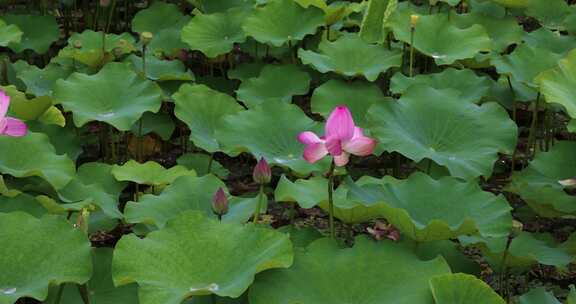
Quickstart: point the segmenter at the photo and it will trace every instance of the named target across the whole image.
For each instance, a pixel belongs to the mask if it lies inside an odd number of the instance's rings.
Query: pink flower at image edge
[[[355,125],[350,111],[346,105],[339,105],[333,110],[328,119],[325,126],[325,136],[319,137],[315,133],[308,131],[300,133],[298,137],[299,141],[306,146],[304,152],[304,159],[310,163],[314,163],[328,154],[333,155],[336,166],[344,166],[348,163],[350,154],[358,156],[366,156],[372,154],[377,141],[368,137],[363,135],[363,130]]]
[[[27,127],[25,123],[15,118],[7,117],[6,116],[10,103],[10,97],[0,90],[0,135],[5,135],[13,137],[21,137],[27,135]]]

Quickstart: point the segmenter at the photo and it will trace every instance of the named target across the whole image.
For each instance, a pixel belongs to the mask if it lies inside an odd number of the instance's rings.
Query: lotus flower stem
[[[507,267],[506,265],[510,247],[513,239],[513,237],[511,233],[508,237],[504,253],[503,254],[499,269],[499,290],[502,295],[506,294],[506,298],[508,293],[506,289],[507,289]],[[508,300],[507,303],[509,303]]]
[[[536,146],[535,142],[538,116],[538,112],[540,96],[540,93],[538,93],[534,106],[533,111],[531,125],[529,133],[528,146],[529,152],[531,157],[534,157],[536,153]]]
[[[210,174],[211,172],[211,170],[214,158],[214,154],[212,153],[211,152],[207,168],[207,174]]]
[[[87,284],[83,284],[81,285],[77,285],[78,287],[79,292],[81,296],[82,300],[84,304],[90,304],[90,300],[88,287]]]
[[[410,54],[409,73],[409,77],[413,78],[413,73],[414,55],[414,49],[413,45],[414,41],[414,34],[415,28],[411,28],[411,33]]]
[[[328,194],[329,220],[330,238],[335,239],[334,217],[333,191],[334,176],[335,162],[333,161],[332,160],[330,168],[328,172]]]
[[[109,9],[109,13],[106,25],[104,29],[104,31],[106,34],[109,30],[111,24],[112,18],[113,17],[116,5],[116,0],[112,0],[112,1],[111,5]]]
[[[253,222],[256,223],[258,222],[259,217],[264,199],[265,199],[264,189],[264,185],[262,184],[261,183],[258,196],[258,200],[255,212],[253,218]]]
[[[58,289],[54,302],[54,304],[60,304],[60,302],[62,297],[63,291],[65,284],[66,283],[61,283],[58,288]]]
[[[507,79],[508,84],[512,97],[512,119],[514,123],[516,123],[517,115],[517,108],[515,92],[511,82],[510,76],[508,76]],[[513,172],[515,168],[516,152],[516,148],[515,146],[512,153],[511,162],[511,172]]]

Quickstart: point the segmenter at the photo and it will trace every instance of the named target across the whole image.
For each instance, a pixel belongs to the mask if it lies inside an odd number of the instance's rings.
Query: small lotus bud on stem
[[[81,47],[82,49],[82,42],[79,40],[75,40],[73,43],[74,48],[80,49]]]
[[[415,14],[414,14],[410,16],[410,25],[411,29],[414,29],[416,26],[419,20],[420,16]]]
[[[221,220],[222,216],[228,213],[228,201],[225,193],[223,189],[220,187],[213,196],[212,205],[213,212],[218,216],[219,220]]]
[[[262,185],[270,183],[271,179],[271,169],[267,162],[264,158],[261,158],[258,162],[253,171],[253,180],[257,183],[261,185]]]
[[[83,208],[78,216],[78,217],[74,226],[86,234],[88,234],[88,228],[90,212],[87,208]]]
[[[144,45],[148,45],[153,38],[153,34],[150,32],[142,32],[140,35],[140,39],[143,44]]]
[[[512,223],[511,236],[516,237],[523,231],[523,223],[520,222],[516,220],[513,220]]]

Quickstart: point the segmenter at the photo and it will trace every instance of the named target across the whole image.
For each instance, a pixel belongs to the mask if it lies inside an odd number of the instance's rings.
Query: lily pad
[[[142,164],[130,159],[129,161],[122,165],[114,165],[114,166],[111,172],[114,177],[119,181],[127,181],[134,182],[138,184],[154,186],[161,186],[170,184],[179,177],[187,175],[196,176],[195,171],[189,170],[185,167],[177,165],[168,169],[157,163],[158,162],[150,161]]]
[[[68,111],[73,112],[74,122],[78,128],[91,121],[100,121],[108,123],[122,131],[128,131],[144,112],[157,112],[160,108],[162,100],[162,92],[158,85],[138,75],[125,64],[119,63],[108,63],[99,73],[92,75],[74,73],[65,80],[58,80],[55,87],[54,96],[64,107]]]
[[[161,230],[150,233],[145,239],[140,239],[134,235],[123,236],[116,246],[113,261],[113,276],[115,285],[119,286],[134,282],[138,283],[140,304],[160,303],[177,304],[190,296],[213,294],[221,296],[238,297],[248,288],[254,279],[255,274],[268,269],[289,267],[292,263],[293,255],[289,236],[270,229],[247,225],[219,222],[214,219],[210,219],[197,212],[184,212],[170,222]]]
[[[273,270],[260,274],[250,290],[249,299],[252,304],[274,304],[297,303],[305,304],[322,303],[353,303],[376,304],[386,303],[405,304],[412,303],[430,304],[434,303],[427,282],[434,276],[450,273],[450,269],[444,260],[440,258],[425,262],[420,260],[409,249],[390,242],[374,242],[362,237],[358,237],[353,248],[339,249],[333,240],[321,239],[313,242],[305,249],[297,249],[294,265],[289,269]]]
[[[480,106],[474,104],[461,102],[458,91],[450,90],[437,90],[432,88],[420,86],[414,86],[396,103],[385,103],[372,106],[368,112],[368,120],[372,126],[371,130],[373,135],[378,139],[381,146],[388,151],[396,151],[417,162],[425,158],[431,159],[438,164],[447,167],[453,176],[470,179],[480,176],[491,176],[494,162],[498,159],[498,153],[511,153],[515,146],[517,135],[517,126],[509,118],[508,113],[496,103],[486,103]]]
[[[177,159],[178,164],[188,168],[188,169],[196,171],[198,176],[203,176],[212,173],[222,179],[225,179],[230,173],[221,163],[216,160],[211,156],[206,154],[196,153],[188,153],[184,154]],[[210,173],[208,170],[210,166]]]
[[[0,266],[3,270],[0,274],[0,304],[10,304],[22,297],[30,297],[42,301],[47,297],[49,284],[57,284],[68,282],[82,284],[89,280],[92,270],[90,251],[90,243],[86,236],[79,230],[74,228],[64,218],[55,216],[46,216],[39,219],[25,213],[17,212],[5,214],[0,213],[0,242],[3,246],[3,253],[0,257]]]
[[[506,302],[493,290],[486,283],[472,275],[457,273],[433,277],[430,281],[430,285],[434,298],[436,304],[465,304],[469,303],[482,304],[505,304]]]
[[[12,24],[6,24],[6,22],[0,19],[0,46],[5,47],[9,45],[10,44],[16,44],[20,43],[23,33],[16,25]]]
[[[319,44],[317,52],[301,49],[298,50],[298,55],[303,64],[307,64],[312,66],[321,73],[333,72],[350,77],[364,76],[367,80],[372,81],[376,80],[380,74],[393,67],[399,67],[401,63],[401,52],[397,50],[388,50],[382,46],[369,44],[356,35],[351,34],[341,36],[338,40],[332,42],[324,40]]]
[[[297,66],[293,65],[267,65],[262,70],[258,77],[248,79],[244,81],[236,92],[238,99],[246,104],[250,109],[258,105],[269,102],[281,102],[290,103],[294,95],[305,95],[309,90],[309,86],[311,79],[309,75]]]
[[[212,89],[204,85],[192,85],[186,84],[181,86],[178,92],[173,95],[175,106],[175,114],[177,118],[185,122],[191,130],[190,139],[197,146],[209,152],[215,152],[220,150],[220,141],[218,137],[215,137],[215,130],[224,124],[223,118],[227,115],[234,114],[242,111],[242,107],[237,103],[235,99],[228,95]]]
[[[0,136],[0,152],[0,172],[17,177],[24,177],[37,176],[42,178],[56,189],[60,189],[72,180],[75,170],[75,164],[66,156],[56,154],[55,149],[50,143],[48,138],[45,134],[29,132],[27,136],[18,138],[14,137]]]
[[[324,25],[324,14],[322,10],[313,6],[304,8],[292,0],[274,0],[268,2],[265,6],[256,8],[253,14],[244,20],[244,24],[243,28],[246,34],[252,37],[260,43],[266,43],[278,47],[288,43],[293,43],[303,39],[307,35],[314,34],[319,26]]]
[[[29,49],[39,54],[42,54],[47,52],[51,44],[58,39],[60,34],[58,24],[55,17],[51,15],[45,15],[41,16],[37,15],[25,15],[5,14],[1,17],[6,23],[17,26],[23,33],[19,42],[9,44],[8,47],[17,53],[19,53]]]

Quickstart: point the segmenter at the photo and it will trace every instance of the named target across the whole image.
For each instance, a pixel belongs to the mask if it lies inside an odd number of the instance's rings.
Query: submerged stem
[[[334,174],[335,164],[332,160],[331,165],[328,174],[328,193],[329,215],[329,219],[330,237],[335,240],[334,218],[333,192]]]

